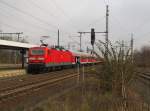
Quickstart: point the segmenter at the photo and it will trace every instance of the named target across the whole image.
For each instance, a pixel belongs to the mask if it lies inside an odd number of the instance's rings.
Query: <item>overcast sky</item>
[[[29,42],[35,44],[39,43],[41,36],[51,36],[47,41],[51,46],[57,43],[57,29],[60,28],[60,35],[61,39],[60,41],[62,45],[66,45],[70,42],[80,41],[78,37],[68,37],[71,36],[78,36],[78,31],[90,31],[91,28],[95,28],[96,31],[105,31],[105,13],[106,7],[104,5],[109,4],[110,15],[109,20],[109,28],[110,32],[109,37],[112,41],[120,40],[124,40],[129,41],[131,37],[131,33],[135,34],[134,35],[135,45],[138,48],[143,45],[150,44],[150,4],[150,0],[109,0],[103,1],[105,0],[0,0],[0,29],[4,32],[23,32],[25,37],[27,38]],[[85,34],[82,39],[84,47],[89,46],[90,38],[90,34]],[[97,34],[96,37],[98,39],[104,40],[104,34]]]

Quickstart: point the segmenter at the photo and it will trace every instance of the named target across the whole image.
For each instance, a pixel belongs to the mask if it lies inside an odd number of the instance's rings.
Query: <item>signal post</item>
[[[80,48],[82,45],[81,40],[82,34],[90,33],[91,35],[91,44],[93,48],[93,52],[94,51],[94,47],[95,39],[95,33],[105,33],[106,34],[108,32],[95,32],[95,29],[93,28],[92,27],[91,32],[78,32],[80,35]],[[81,52],[81,47],[80,50]]]

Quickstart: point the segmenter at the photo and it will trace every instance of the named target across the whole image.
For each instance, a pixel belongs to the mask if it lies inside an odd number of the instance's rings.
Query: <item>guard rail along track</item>
[[[61,75],[60,77],[56,76],[58,77],[55,77],[48,79],[35,82],[28,84],[22,85],[24,86],[19,86],[13,89],[12,88],[4,89],[0,91],[0,101],[4,99],[6,99],[10,97],[16,96],[18,94],[23,93],[30,90],[35,90],[43,87],[44,86],[53,84],[61,81],[73,78],[78,76],[78,74],[76,73],[72,73],[74,74],[69,74]]]

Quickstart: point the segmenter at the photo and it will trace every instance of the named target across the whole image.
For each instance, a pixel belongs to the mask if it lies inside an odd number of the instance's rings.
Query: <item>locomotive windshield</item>
[[[42,49],[32,49],[31,51],[31,55],[44,55],[44,50]]]

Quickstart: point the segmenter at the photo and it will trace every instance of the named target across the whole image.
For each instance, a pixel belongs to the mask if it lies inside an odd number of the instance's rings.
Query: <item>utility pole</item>
[[[21,59],[22,58],[22,68],[24,68],[24,53],[22,53]],[[18,51],[15,52],[15,56],[17,57],[15,58],[15,64],[17,64],[17,60],[18,60]],[[16,33],[17,37],[19,38],[17,40],[19,42],[19,40],[21,37],[19,36],[24,33],[23,32],[20,32],[20,33]],[[12,35],[12,34],[11,34]],[[23,52],[23,51],[22,52]]]
[[[87,49],[86,50],[88,54],[89,50],[88,46],[87,45]]]
[[[59,39],[59,28],[58,31],[58,42],[57,40],[58,44],[57,42],[58,48],[60,46]]]
[[[109,7],[110,6],[106,5],[106,31],[104,32],[93,32],[96,33],[105,33],[106,35],[105,42],[106,46],[106,50],[105,48],[107,56],[108,54],[108,50],[109,36]],[[81,44],[82,41],[81,40],[82,34],[88,33],[92,33],[90,32],[78,32],[80,35],[80,50],[81,52],[82,42]],[[92,45],[93,49],[94,51],[94,45]]]
[[[82,32],[77,32],[81,35],[79,35],[80,41],[80,53],[82,50]]]
[[[18,43],[20,38],[21,38],[20,35],[24,33],[22,32],[20,33],[16,33],[18,37],[18,41],[17,39]]]
[[[133,62],[133,43],[134,45],[133,33],[131,35],[131,54],[132,64]]]
[[[123,56],[122,60],[124,60],[125,55],[124,51],[125,53],[125,47],[124,40],[122,40],[121,49],[122,47],[122,58]]]
[[[106,55],[108,55],[108,44],[109,40],[108,42],[109,38],[108,40],[109,34],[109,7],[110,6],[106,5],[106,39],[105,37],[106,43],[105,41],[106,45]]]

